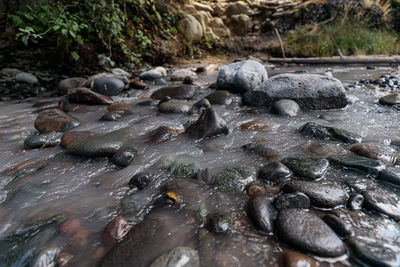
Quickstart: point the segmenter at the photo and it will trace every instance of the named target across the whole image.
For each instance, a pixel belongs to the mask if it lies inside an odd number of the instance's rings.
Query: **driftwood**
[[[359,65],[369,64],[373,65],[375,64],[379,65],[384,64],[384,65],[391,64],[400,64],[400,56],[345,56],[341,57],[322,57],[314,58],[316,57],[308,58],[270,58],[265,60],[270,63],[302,64],[339,64],[337,65],[344,64],[361,64]]]

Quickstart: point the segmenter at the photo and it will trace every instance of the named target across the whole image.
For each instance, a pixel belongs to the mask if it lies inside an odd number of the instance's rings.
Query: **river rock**
[[[294,101],[300,106],[302,110],[319,110],[343,108],[347,105],[347,102],[345,90],[342,84],[339,80],[322,75],[310,74],[280,74],[271,78],[261,85],[247,92],[243,97],[244,104],[252,106],[270,106],[275,102],[282,99],[289,99]]]
[[[257,131],[260,132],[270,130],[274,125],[269,121],[261,119],[257,120],[255,120],[244,123],[239,126],[240,129],[243,130]]]
[[[310,206],[310,200],[308,196],[303,193],[297,192],[296,193],[290,194],[285,194],[275,199],[274,204],[275,208],[279,211],[283,210],[284,209],[308,209]]]
[[[113,68],[112,70],[111,68],[111,73],[118,77],[122,77],[124,76],[128,78],[130,78],[132,75],[126,71],[120,68]]]
[[[56,247],[52,247],[54,248],[49,248],[42,250],[36,258],[32,266],[35,267],[54,267],[57,265],[57,261],[59,253],[60,253],[60,249]]]
[[[300,128],[300,131],[303,135],[315,137],[324,140],[342,141],[343,142],[352,144],[357,143],[362,143],[362,137],[357,134],[352,133],[345,130],[340,129],[333,127],[323,126],[312,122],[308,122]]]
[[[274,229],[274,222],[276,217],[278,213],[276,209],[274,208],[273,204],[273,200],[265,195],[260,195],[250,200],[248,210],[250,216],[255,224],[262,230],[267,233],[272,233]]]
[[[350,151],[351,151],[361,156],[376,160],[379,160],[386,164],[394,164],[397,160],[397,154],[396,150],[386,146],[374,143],[358,143],[360,144],[355,144],[350,147]]]
[[[121,103],[114,103],[110,104],[107,108],[107,111],[129,111],[133,109],[133,106],[131,104]]]
[[[379,99],[379,103],[383,105],[390,105],[388,106],[399,105],[400,103],[400,94],[396,92],[394,92]]]
[[[260,179],[269,181],[275,183],[279,183],[284,182],[290,179],[293,175],[292,171],[285,165],[283,163],[279,162],[271,162],[259,170],[258,174],[258,178]]]
[[[210,94],[205,97],[212,105],[230,105],[233,101],[233,96],[229,91],[223,90],[218,90]]]
[[[234,224],[235,215],[230,212],[217,211],[209,214],[207,216],[206,224],[205,224],[207,229],[212,232],[217,233],[227,233],[231,232],[233,224]]]
[[[121,147],[113,156],[112,159],[111,159],[114,164],[120,167],[126,167],[130,165],[130,164],[134,159],[137,155],[137,151],[134,147],[130,146],[123,146],[125,147]]]
[[[400,266],[400,256],[399,249],[395,247],[383,244],[380,240],[374,240],[370,238],[366,238],[355,236],[354,235],[347,243],[350,248],[351,256],[363,262],[368,266],[380,266],[391,267]]]
[[[314,267],[318,266],[315,260],[301,253],[294,251],[286,249],[285,250],[282,255],[282,260],[283,264],[282,267]]]
[[[262,65],[256,61],[251,60],[242,61],[230,64],[224,67],[220,72],[217,79],[217,90],[225,90],[234,93],[244,94],[249,90],[254,88],[260,85],[265,82],[268,78],[268,74],[263,65]]]
[[[72,263],[74,258],[74,255],[65,252],[61,252],[58,257],[57,261],[57,265],[55,266],[62,267],[66,267],[71,266]]]
[[[110,222],[109,222],[104,230],[103,235],[103,241],[107,243],[113,243],[121,241],[128,233],[131,228],[131,227],[128,223],[128,222],[125,218],[121,216],[117,216]]]
[[[361,210],[364,202],[364,198],[363,195],[356,193],[352,193],[348,200],[347,205],[348,206],[350,210]]]
[[[191,176],[197,173],[201,169],[196,161],[196,159],[192,158],[189,156],[183,156],[175,157],[171,156],[164,159],[164,160],[162,164],[163,168],[166,169],[172,173],[173,175],[183,177],[187,176]]]
[[[325,159],[297,158],[287,158],[280,161],[285,165],[291,169],[297,176],[303,177],[311,180],[315,180],[323,177],[325,174],[329,166],[329,161]]]
[[[67,101],[70,103],[82,104],[93,105],[109,105],[113,103],[113,100],[109,97],[95,92],[87,88],[77,88],[74,93],[68,94],[67,97]]]
[[[318,182],[295,181],[286,182],[282,187],[283,192],[287,193],[300,192],[304,193],[310,198],[311,204],[317,207],[328,208],[333,208],[337,206],[345,203],[347,199],[347,195],[345,190],[338,186],[334,184],[322,184]]]
[[[173,99],[171,99],[167,101],[164,101],[160,104],[158,106],[158,111],[162,113],[172,113],[183,114],[188,113],[190,109],[190,105],[187,102],[179,100]]]
[[[133,139],[133,134],[131,128],[121,128],[123,129],[116,130],[106,134],[101,134],[89,137],[85,139],[76,141],[71,144],[67,146],[67,151],[72,154],[90,157],[110,157],[117,153],[119,149]]]
[[[53,147],[59,145],[61,142],[61,138],[63,134],[64,133],[56,132],[50,132],[50,133],[38,135],[39,136],[34,136],[27,138],[24,142],[24,148],[27,149],[35,149],[40,148]]]
[[[177,247],[168,252],[165,253],[158,257],[149,267],[170,267],[174,266],[178,267],[200,267],[200,260],[197,251],[191,248],[187,247]]]
[[[86,81],[86,79],[81,77],[75,77],[71,78],[68,78],[63,80],[58,83],[57,92],[59,96],[60,96],[75,92],[74,91],[74,89],[78,88],[83,87]]]
[[[0,75],[7,76],[14,76],[21,72],[20,70],[13,68],[2,68],[0,72],[2,74]]]
[[[256,180],[256,169],[252,167],[231,167],[224,170],[217,174],[214,181],[214,185],[219,189],[223,191],[230,191],[234,190],[239,191],[243,191],[247,185]]]
[[[135,187],[139,189],[137,190],[142,190],[147,187],[147,186],[153,179],[151,174],[146,172],[141,173],[136,174],[130,179],[129,184],[130,188]]]
[[[31,85],[38,84],[39,82],[37,78],[37,77],[32,74],[24,72],[19,72],[21,73],[16,74],[15,79],[19,82],[21,82],[26,83]]]
[[[93,88],[94,86],[95,81],[98,79],[109,78],[117,79],[121,80],[124,84],[126,86],[128,86],[130,81],[129,80],[126,76],[118,76],[114,74],[110,73],[108,73],[102,72],[104,73],[99,73],[91,76],[87,78],[85,85],[85,87],[89,88]],[[106,81],[106,79],[105,80],[102,81]],[[118,84],[117,82],[116,84]]]
[[[210,102],[205,98],[202,99],[195,103],[189,111],[188,114],[190,115],[202,113],[205,109],[211,106]]]
[[[346,239],[353,235],[354,233],[352,229],[351,230],[351,226],[342,221],[340,218],[335,215],[331,214],[328,214],[323,217],[324,222],[331,227],[331,229],[335,231],[337,235],[344,239]]]
[[[223,134],[227,135],[229,132],[228,123],[222,118],[219,115],[212,107],[207,107],[200,116],[199,119],[188,127],[185,132],[190,136],[196,138],[200,138],[211,137]]]
[[[157,128],[148,133],[146,139],[145,143],[149,143],[158,144],[167,141],[173,137],[178,135],[183,131],[178,130],[178,129],[166,126],[161,126]]]
[[[379,176],[375,179],[382,181],[390,183],[397,186],[400,186],[400,172],[398,169],[392,168],[390,169],[386,169],[380,172]]]
[[[363,157],[355,155],[349,154],[345,155],[336,155],[328,157],[329,161],[335,164],[337,164],[341,166],[358,170],[372,174],[377,175],[383,170],[387,167],[382,163],[378,161]]]
[[[172,99],[188,100],[194,97],[196,93],[196,90],[198,87],[190,85],[181,85],[179,86],[165,87],[158,90],[154,92],[151,96],[152,99],[161,100],[167,97],[174,98]]]
[[[314,215],[306,211],[298,209],[285,209],[280,212],[276,221],[280,239],[289,244],[299,249],[322,256],[329,257],[338,257],[345,253],[345,248],[343,243],[337,236],[333,230],[320,219]]]
[[[82,226],[79,219],[73,218],[71,218],[61,224],[59,228],[59,232],[65,234],[71,235],[81,230]]]
[[[157,79],[163,77],[163,74],[157,70],[153,69],[151,70],[145,71],[141,73],[139,77],[141,80],[148,81],[152,81]]]
[[[132,112],[128,111],[110,111],[112,112],[108,112],[101,117],[100,120],[101,121],[117,121],[122,118],[127,116],[132,115]]]
[[[203,34],[203,29],[201,24],[196,18],[191,15],[187,15],[187,16],[179,21],[178,20],[177,27],[178,31],[183,35],[188,42],[196,43],[201,41]]]
[[[272,106],[271,111],[272,113],[284,116],[291,117],[298,116],[302,114],[301,108],[300,107],[295,101],[288,99],[283,99],[275,102]]]
[[[43,111],[39,113],[34,123],[35,128],[41,133],[49,133],[54,131],[59,132],[66,131],[76,127],[80,125],[80,122],[62,111],[58,109],[49,109]]]
[[[197,79],[198,77],[197,73],[193,71],[190,69],[179,69],[181,70],[177,70],[172,73],[170,78],[172,82],[173,81],[183,81],[183,80],[188,78]]]
[[[253,198],[257,196],[262,195],[266,193],[266,189],[264,187],[257,185],[252,185],[248,187],[247,192],[246,192],[249,197]]]
[[[255,154],[264,158],[269,161],[278,161],[281,157],[280,153],[275,149],[268,145],[268,141],[265,139],[260,139],[248,144],[247,144],[241,147],[245,150],[249,151]]]
[[[94,80],[92,88],[93,91],[106,96],[115,96],[121,93],[125,88],[125,83],[121,80],[117,78],[108,76],[103,76],[105,77],[101,77]]]
[[[386,215],[398,221],[400,220],[400,198],[395,194],[384,189],[380,188],[372,189],[363,191],[362,194],[364,197],[364,205],[371,209],[372,209],[378,212]]]

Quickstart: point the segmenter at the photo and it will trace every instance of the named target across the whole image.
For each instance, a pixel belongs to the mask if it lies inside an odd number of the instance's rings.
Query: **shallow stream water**
[[[209,168],[211,177],[227,167],[240,165],[260,167],[267,163],[265,159],[246,153],[241,146],[259,138],[266,138],[270,146],[279,151],[282,158],[290,156],[316,156],[309,151],[311,146],[316,144],[321,148],[328,148],[338,152],[348,150],[348,145],[332,141],[322,141],[300,135],[297,130],[308,121],[347,130],[361,135],[364,141],[389,144],[391,140],[400,139],[399,110],[376,103],[380,97],[390,92],[389,88],[369,88],[351,85],[362,79],[375,79],[383,74],[397,71],[397,68],[379,67],[371,71],[362,66],[348,67],[314,66],[310,67],[285,67],[268,69],[269,75],[305,70],[311,73],[323,73],[328,70],[346,85],[348,97],[351,102],[346,108],[339,110],[305,112],[302,116],[293,118],[282,117],[240,106],[239,96],[228,106],[214,106],[218,113],[228,122],[230,130],[228,135],[202,140],[195,140],[179,135],[161,144],[144,144],[142,135],[162,125],[184,130],[188,123],[197,119],[198,115],[161,114],[157,112],[157,100],[149,105],[135,105],[149,99],[150,93],[160,88],[154,86],[149,90],[134,90],[113,100],[134,105],[133,114],[113,122],[99,120],[106,111],[106,106],[90,106],[78,105],[70,114],[83,122],[76,130],[103,133],[130,126],[137,137],[133,143],[139,155],[127,168],[118,168],[107,158],[86,158],[68,154],[60,147],[30,151],[23,148],[24,139],[35,130],[33,124],[39,110],[57,106],[57,98],[28,99],[0,103],[0,196],[4,202],[0,205],[0,249],[8,252],[0,255],[0,266],[22,266],[45,249],[56,247],[74,257],[71,266],[93,266],[99,263],[109,248],[102,243],[102,236],[105,226],[116,216],[124,212],[120,201],[129,194],[144,194],[143,198],[157,195],[155,187],[144,193],[129,189],[128,182],[134,174],[144,171],[156,173],[158,185],[176,179],[161,166],[167,156],[190,156],[203,168]],[[235,226],[232,235],[214,237],[223,245],[213,250],[223,250],[229,255],[239,255],[232,266],[277,266],[280,252],[285,248],[275,236],[267,236],[257,233],[248,218],[240,218]],[[381,241],[400,249],[400,224],[387,217],[365,211],[355,214],[343,212],[340,207],[335,211],[352,224],[355,232],[364,234],[374,231],[370,238],[375,239],[378,235]],[[59,233],[57,223],[41,228],[23,241],[13,242],[12,249],[4,240],[24,231],[28,226],[58,215],[62,216],[61,221],[73,218],[80,221],[81,236]],[[211,211],[216,206],[229,204],[230,209],[242,210],[249,198],[243,194],[228,194],[222,198],[206,204]],[[341,184],[350,179],[370,179],[364,174],[331,167],[322,181],[334,181]],[[188,204],[206,198],[215,199],[215,189],[194,189],[188,185],[180,193]],[[255,119],[265,119],[273,126],[269,130],[262,132],[240,130],[239,125]],[[336,259],[318,258],[323,266],[348,266],[360,264],[345,256]],[[130,213],[125,216],[135,228],[145,215]],[[156,256],[162,244],[148,242],[143,245]],[[203,74],[199,77],[208,83],[215,82],[217,73]],[[213,90],[203,88],[190,103],[194,103]],[[379,185],[399,195],[398,189],[388,185]],[[13,180],[3,188],[1,182],[11,176]],[[254,248],[254,252],[245,252],[245,248]],[[159,203],[155,200],[146,211]],[[176,215],[186,212],[184,206]],[[157,209],[149,212],[169,212]],[[211,254],[209,260],[220,257]],[[314,213],[329,212],[315,209]],[[143,262],[149,260],[143,255]]]

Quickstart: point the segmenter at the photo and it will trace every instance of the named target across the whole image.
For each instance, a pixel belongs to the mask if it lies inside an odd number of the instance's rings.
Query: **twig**
[[[276,29],[278,28],[274,28],[276,34],[279,40],[281,48],[283,58],[286,59],[284,47],[283,43],[278,30]]]

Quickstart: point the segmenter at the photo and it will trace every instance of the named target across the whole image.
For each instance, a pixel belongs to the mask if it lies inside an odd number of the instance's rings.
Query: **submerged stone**
[[[49,133],[54,131],[57,132],[61,132],[69,130],[76,127],[80,125],[80,122],[62,111],[58,109],[49,109],[43,111],[39,113],[34,123],[35,128],[41,133]]]
[[[153,263],[148,266],[151,267],[168,267],[172,266],[181,267],[200,267],[200,261],[199,256],[197,251],[189,247],[177,247],[168,252],[165,253],[158,257]]]
[[[301,108],[300,107],[295,101],[287,99],[283,99],[275,102],[272,106],[271,111],[272,113],[280,115],[289,117],[293,117],[298,116],[302,114]]]
[[[380,172],[379,177],[378,175],[376,179],[378,180],[390,183],[397,186],[400,186],[400,171],[396,169],[392,168],[394,169],[386,169]]]
[[[323,217],[324,222],[330,226],[341,238],[346,239],[353,235],[354,233],[352,229],[351,230],[351,226],[342,221],[340,218],[335,215],[331,214],[328,214]]]
[[[164,113],[175,113],[182,114],[186,113],[190,110],[190,106],[187,102],[173,99],[170,100],[166,101],[165,101],[160,104],[159,105],[159,112]]]
[[[200,138],[211,137],[223,134],[227,135],[229,132],[229,128],[227,122],[221,117],[219,115],[212,107],[209,107],[204,110],[197,121],[192,124],[186,129],[186,133],[192,137],[196,138]]]
[[[260,195],[250,200],[248,210],[249,214],[256,226],[262,230],[267,233],[272,233],[274,229],[274,222],[276,217],[278,213],[273,204],[273,199],[265,195]]]
[[[231,229],[234,223],[235,215],[230,212],[224,212],[219,211],[207,215],[206,228],[212,232],[217,233],[228,233],[233,229]]]
[[[178,135],[183,132],[179,130],[171,127],[165,126],[161,126],[157,128],[148,133],[146,139],[145,143],[153,143],[158,144],[167,141],[173,137]]]
[[[281,157],[280,153],[275,149],[270,147],[267,140],[265,139],[260,139],[248,144],[247,144],[241,147],[245,150],[253,153],[264,158],[269,161],[276,161],[280,159]]]
[[[363,191],[362,194],[365,200],[365,206],[378,212],[386,215],[400,222],[400,198],[394,193],[388,191],[381,188],[374,188],[376,189],[371,189]]]
[[[51,132],[49,133],[43,134],[35,136],[32,136],[28,138],[24,141],[24,148],[27,149],[33,149],[42,148],[53,147],[59,145],[61,142],[61,138],[63,135],[63,133],[57,132]]]
[[[297,192],[295,193],[289,194],[285,194],[275,199],[274,204],[275,208],[279,211],[283,210],[284,209],[308,209],[310,206],[310,200],[308,196],[303,193]]]
[[[229,191],[234,190],[239,191],[243,191],[247,185],[256,180],[256,169],[253,167],[231,167],[224,170],[217,174],[215,178],[214,183],[220,190],[225,191]]]
[[[136,174],[130,179],[129,184],[130,187],[137,187],[139,191],[140,190],[143,190],[153,179],[152,175],[150,173],[142,172],[144,173],[140,173]]]
[[[262,132],[265,131],[270,130],[274,125],[270,122],[266,120],[253,120],[239,125],[239,128],[242,130],[246,130]]]
[[[161,100],[165,98],[165,97],[169,97],[173,99],[186,100],[190,99],[194,97],[198,88],[198,87],[190,85],[181,85],[179,86],[169,87],[165,87],[158,90],[151,95],[151,99]]]
[[[341,141],[347,143],[358,143],[362,142],[362,137],[356,134],[340,129],[333,127],[324,126],[316,123],[310,122],[308,122],[300,128],[300,133],[301,133],[307,136],[310,136],[325,140]]]
[[[72,103],[80,104],[95,105],[109,105],[113,103],[113,99],[108,96],[103,95],[99,93],[97,93],[87,88],[77,88],[74,92],[67,95],[67,102]]]
[[[333,230],[320,219],[314,215],[306,211],[298,209],[285,209],[280,212],[276,221],[278,229],[279,237],[285,242],[299,249],[322,256],[331,257],[335,257],[343,255],[346,251],[343,243],[337,236]]]
[[[318,207],[329,208],[333,208],[337,206],[345,203],[347,199],[347,195],[345,190],[338,186],[333,184],[323,184],[315,182],[295,181],[291,181],[284,184],[282,188],[283,192],[287,193],[300,192],[304,193],[310,198],[311,204]]]
[[[210,104],[215,105],[230,105],[233,101],[233,96],[229,91],[223,90],[218,90],[214,92],[206,96],[206,97],[204,98],[208,100]]]
[[[281,161],[281,162],[291,169],[296,175],[312,180],[315,180],[323,177],[327,170],[329,166],[329,164],[328,160],[324,159],[317,159],[297,158],[287,158]]]
[[[185,157],[174,157],[170,156],[172,157],[168,157],[163,161],[162,166],[169,171],[174,175],[183,177],[186,176],[191,176],[197,173],[200,169],[199,165],[198,164],[195,159],[190,157],[191,156]]]
[[[394,164],[397,160],[397,155],[396,150],[393,149],[389,147],[387,147],[383,145],[371,143],[361,143],[359,144],[355,144],[351,146],[350,151],[351,151],[361,156],[369,158],[376,160],[379,160],[386,164]]]
[[[283,163],[279,162],[273,162],[268,164],[259,170],[258,174],[258,178],[266,180],[271,182],[276,183],[284,182],[290,179],[293,175],[292,171],[285,165]]]
[[[394,92],[379,99],[379,103],[383,105],[393,106],[394,105],[399,105],[400,103],[400,94],[396,92]]]
[[[130,164],[134,159],[137,155],[137,151],[134,147],[130,146],[126,146],[122,147],[113,155],[112,160],[113,163],[120,167],[126,167],[130,165]]]
[[[282,257],[283,266],[286,267],[314,267],[318,266],[316,261],[312,258],[307,256],[307,255],[294,251],[286,249],[283,254]]]
[[[383,170],[387,167],[382,163],[378,161],[363,157],[355,155],[349,154],[346,155],[339,155],[331,156],[328,158],[330,162],[340,165],[344,167],[351,168],[366,172],[372,174],[377,175]]]

